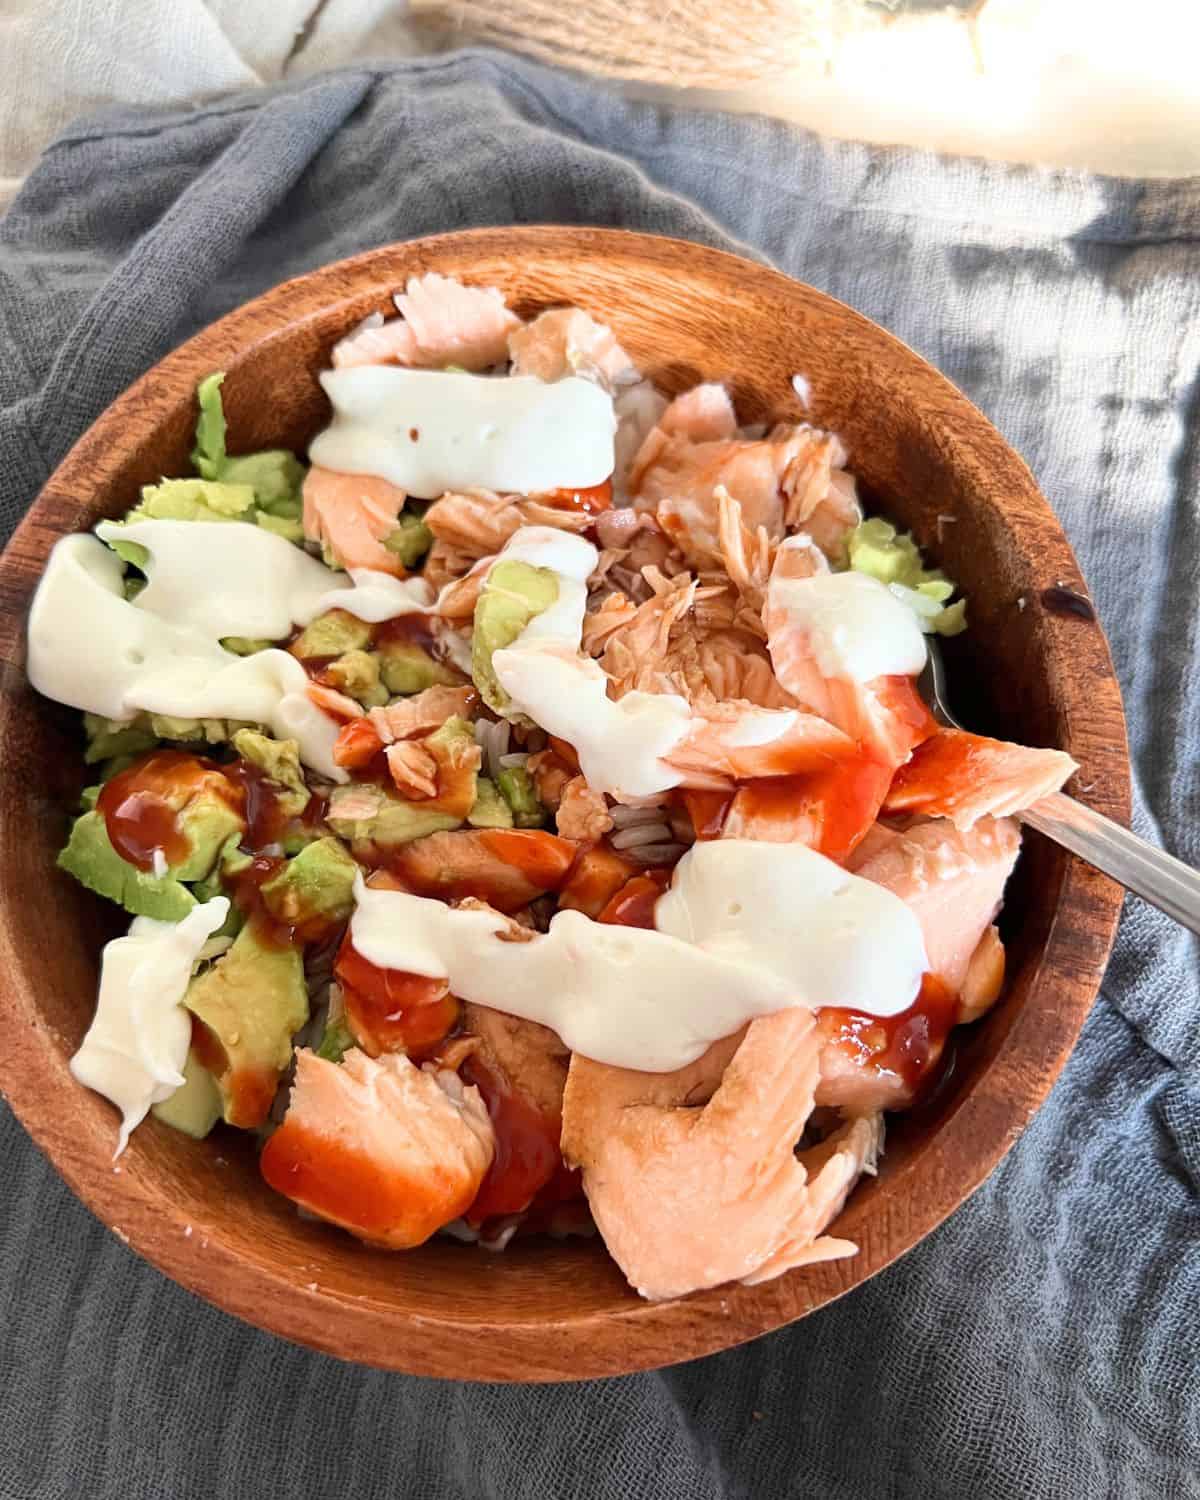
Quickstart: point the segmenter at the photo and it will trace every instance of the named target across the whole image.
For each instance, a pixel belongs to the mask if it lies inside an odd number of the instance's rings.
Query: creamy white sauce
[[[33,686],[48,698],[116,720],[130,719],[138,710],[189,718],[229,718],[268,725],[278,737],[297,739],[303,761],[332,780],[345,781],[346,773],[332,762],[332,748],[339,726],[310,701],[304,667],[288,653],[272,648],[244,658],[229,653],[195,626],[180,626],[124,599],[121,561],[96,537],[76,533],[57,542],[35,594],[28,626],[28,675]],[[227,533],[243,530],[235,524],[181,523]]]
[[[344,579],[286,539],[257,526],[235,523],[145,519],[124,524],[105,522],[96,527],[97,534],[106,541],[129,540],[146,548],[150,555],[145,571],[149,580],[134,602],[135,607],[185,628],[192,627],[214,640],[227,636],[274,640],[287,636],[294,625],[305,625],[322,611],[322,599]]]
[[[123,1114],[115,1157],[124,1151],[130,1132],[142,1121],[152,1104],[163,1102],[181,1086],[191,1035],[190,1019],[182,1003],[194,965],[211,934],[224,923],[230,905],[226,898],[220,896],[195,908],[179,923],[163,923],[143,917],[134,918],[127,935],[109,942],[104,949],[96,1015],[69,1067],[76,1080],[108,1098]]]
[[[878,580],[865,574],[853,572],[821,573],[809,578],[773,578],[768,587],[767,610],[786,612],[789,626],[806,636],[813,659],[823,677],[865,682],[884,675],[919,675],[926,662],[926,646],[915,615]]]
[[[694,945],[707,954],[766,969],[787,981],[800,1003],[811,1008],[833,1005],[885,1017],[907,1009],[916,997],[927,962],[920,925],[913,911],[890,890],[855,875],[804,845],[723,839],[696,843],[675,869],[671,887],[656,905],[655,928]]]
[[[378,623],[411,613],[430,613],[434,607],[434,592],[431,585],[423,578],[416,576],[401,579],[369,569],[351,568],[349,573],[353,586],[349,588],[336,588],[324,594],[319,601],[318,614],[339,608],[368,623]]]
[[[559,911],[546,934],[515,942],[500,939],[509,921],[493,912],[455,909],[437,901],[358,884],[351,933],[355,949],[378,966],[446,979],[453,993],[469,1001],[547,1025],[573,1050],[604,1063],[645,1071],[671,1071],[686,1065],[754,1017],[793,1007],[847,1006],[873,1015],[897,1015],[915,1000],[926,961],[920,930],[914,914],[893,893],[854,876],[802,846],[723,840],[699,844],[679,861],[670,892],[657,903],[655,931],[600,924],[575,911]]]
[[[573,376],[548,384],[531,377],[494,377],[380,366],[363,366],[325,372],[319,378],[334,408],[334,422],[309,445],[312,462],[341,472],[378,475],[416,497],[433,500],[447,491],[476,488],[526,494],[572,487],[588,488],[607,480],[613,472],[615,419],[611,397],[594,382]]]

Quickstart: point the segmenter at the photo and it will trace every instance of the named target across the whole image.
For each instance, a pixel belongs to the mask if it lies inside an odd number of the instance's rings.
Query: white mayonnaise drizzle
[[[615,421],[611,397],[594,382],[573,376],[548,384],[531,377],[496,377],[380,366],[363,366],[325,372],[320,378],[334,408],[334,421],[309,445],[312,462],[341,472],[378,475],[416,497],[434,500],[448,490],[477,488],[522,494],[598,485],[613,474]]]
[[[127,720],[139,711],[189,718],[226,718],[268,725],[277,737],[297,739],[303,761],[332,780],[348,779],[331,757],[339,726],[308,698],[308,679],[300,662],[286,652],[271,648],[243,658],[230,653],[194,626],[179,626],[124,599],[121,561],[96,537],[75,533],[56,544],[34,598],[28,626],[28,675],[33,686],[48,698],[116,720]],[[237,524],[195,522],[195,529],[237,533]]]
[[[424,578],[417,576],[401,579],[368,569],[352,568],[348,571],[354,587],[335,589],[324,594],[319,601],[319,612],[341,609],[368,623],[377,623],[411,613],[428,613],[434,609],[434,590]]]
[[[274,640],[287,636],[295,624],[306,624],[322,610],[322,598],[344,579],[292,543],[258,526],[234,522],[206,522],[154,519],[124,523],[104,522],[95,529],[104,541],[131,541],[148,549],[147,584],[135,599],[135,607],[184,628],[192,627],[214,640],[227,636]]]
[[[883,1017],[905,1011],[917,995],[927,960],[915,915],[893,893],[850,874],[804,846],[722,840],[696,845],[676,867],[670,892],[659,901],[653,931],[597,923],[575,911],[559,911],[547,932],[524,941],[503,941],[510,922],[492,911],[454,909],[439,901],[358,885],[351,934],[355,949],[378,966],[447,979],[452,992],[466,1000],[551,1027],[569,1048],[598,1061],[643,1071],[672,1071],[694,1061],[709,1045],[755,1017],[788,1008],[840,1005]]]
[[[147,520],[120,526],[106,522],[97,529],[104,538],[134,541],[148,550],[147,585],[131,603],[123,597],[123,564],[102,542],[83,533],[56,543],[34,599],[29,622],[29,678],[37,690],[63,703],[116,720],[130,719],[138,710],[186,718],[226,718],[268,725],[278,737],[297,739],[303,761],[332,780],[345,781],[346,773],[331,760],[338,725],[309,700],[307,676],[301,664],[284,650],[270,649],[242,658],[220,647],[221,637],[280,638],[329,609],[342,609],[372,623],[432,607],[432,589],[421,579],[398,580],[370,570],[335,572],[276,534],[238,523]]]
[[[209,937],[225,920],[230,903],[222,896],[196,907],[178,923],[165,923],[142,917],[134,918],[127,935],[109,942],[104,949],[96,1015],[69,1067],[76,1080],[106,1097],[123,1113],[115,1158],[124,1151],[131,1131],[142,1121],[152,1104],[163,1102],[184,1083],[182,1070],[188,1054],[191,1031],[189,1016],[181,1004],[196,960]]]
[[[814,662],[823,677],[864,682],[886,675],[918,675],[926,663],[926,647],[916,616],[878,580],[864,573],[820,573],[808,578],[773,577],[768,587],[767,610],[786,613],[789,627],[806,636]]]

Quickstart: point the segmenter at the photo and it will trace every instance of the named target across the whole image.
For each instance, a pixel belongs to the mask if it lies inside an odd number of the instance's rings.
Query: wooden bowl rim
[[[21,1122],[76,1195],[132,1248],[179,1284],[258,1327],[330,1354],[392,1370],[447,1377],[494,1380],[565,1380],[628,1373],[710,1353],[777,1328],[858,1286],[917,1244],[987,1179],[1053,1086],[1097,993],[1120,917],[1121,889],[1074,859],[1067,861],[1055,914],[1028,996],[1054,1005],[1025,1004],[990,1066],[1002,1062],[1011,1085],[1003,1120],[973,1107],[973,1089],[919,1153],[919,1186],[899,1228],[863,1238],[854,1261],[806,1267],[805,1307],[789,1309],[774,1293],[779,1284],[724,1288],[679,1301],[625,1305],[537,1323],[428,1315],[315,1286],[302,1288],[268,1266],[249,1264],[151,1181],[132,1171],[98,1171],[53,1128],[62,1061],[55,1065],[57,1040],[12,978],[30,940],[11,901],[0,910],[0,1021],[10,1042],[0,1056],[0,1089]],[[15,639],[24,639],[23,585],[13,553],[44,559],[60,532],[38,521],[49,492],[102,491],[117,468],[123,426],[151,390],[189,399],[198,379],[246,350],[334,307],[349,295],[398,286],[414,268],[469,272],[475,258],[624,259],[639,269],[686,265],[719,281],[749,282],[783,300],[799,298],[854,323],[891,351],[934,421],[952,420],[986,451],[998,492],[1018,495],[1037,520],[1015,513],[1007,518],[1025,558],[1052,533],[1057,563],[1074,561],[1065,537],[1026,465],[960,391],[899,339],[842,303],[761,263],[699,244],[631,231],[545,225],[467,230],[385,245],[284,282],[202,329],[134,382],[75,443],[35,500],[0,558],[0,623]],[[1119,690],[1102,636],[1105,677],[1062,675],[1059,702],[1067,724],[1085,722],[1102,701],[1117,730],[1088,757],[1106,790],[1102,810],[1129,820],[1129,764]],[[1058,933],[1084,917],[1095,942],[1087,958],[1063,966]],[[12,666],[0,714],[0,733],[13,715]],[[150,1220],[163,1221],[170,1233],[145,1231]]]

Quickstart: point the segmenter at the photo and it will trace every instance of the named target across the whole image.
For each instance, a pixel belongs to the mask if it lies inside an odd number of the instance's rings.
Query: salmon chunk
[[[431,273],[408,280],[406,291],[393,299],[402,317],[363,326],[333,347],[332,362],[337,369],[359,365],[392,364],[424,368],[441,368],[451,363],[476,372],[506,360],[508,337],[520,322],[508,308],[501,293],[495,288],[465,286],[453,278]]]
[[[406,1249],[420,1244],[470,1206],[494,1156],[494,1131],[477,1088],[463,1086],[455,1074],[418,1068],[404,1054],[392,1053],[373,1059],[352,1048],[339,1066],[303,1048],[296,1053],[296,1076],[284,1122],[268,1141],[261,1156],[261,1171],[269,1185],[312,1213],[346,1229],[367,1242],[390,1249]]]
[[[390,860],[390,869],[413,894],[453,901],[471,898],[484,901],[504,913],[516,912],[547,891],[558,889],[565,881],[577,852],[576,844],[541,830],[475,829],[435,833],[401,846]]]
[[[313,465],[303,484],[303,531],[308,540],[322,544],[341,568],[364,568],[404,578],[406,571],[398,556],[382,544],[395,530],[407,496],[403,490],[376,476],[347,474]]]
[[[1079,767],[1071,757],[1058,750],[1029,748],[972,734],[956,728],[943,728],[919,746],[908,763],[899,768],[885,803],[886,812],[946,817],[966,831],[982,817],[1002,817],[1023,811],[1045,796],[1059,790]]]
[[[547,311],[511,332],[507,341],[514,376],[528,375],[549,382],[575,374],[593,380],[610,390],[639,381],[639,372],[609,327],[597,321],[581,308],[567,307]]]

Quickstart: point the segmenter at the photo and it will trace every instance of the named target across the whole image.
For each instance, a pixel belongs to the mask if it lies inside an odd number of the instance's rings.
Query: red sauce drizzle
[[[611,508],[612,500],[612,483],[610,478],[599,484],[588,488],[563,488],[537,496],[540,503],[556,509],[581,511],[591,515],[597,515]]]
[[[226,784],[222,768],[212,761],[175,750],[153,751],[110,779],[99,795],[97,806],[104,817],[109,839],[119,856],[145,872],[153,872],[155,851],[160,849],[168,865],[178,865],[188,858],[191,844],[179,828],[177,815],[170,803],[205,785],[220,787]],[[230,804],[240,806],[239,791],[229,786]]]
[[[926,973],[916,1001],[908,1010],[892,1017],[880,1018],[837,1008],[823,1008],[821,1015],[823,1026],[832,1027],[831,1036],[837,1039],[852,1039],[863,1052],[865,1068],[897,1075],[914,1095],[923,1092],[936,1081],[938,1063],[942,1056],[947,1037],[955,1024],[958,1007],[958,997],[942,980]]]
[[[741,785],[736,798],[737,812],[751,822],[785,829],[797,826],[806,819],[811,821],[811,847],[837,862],[847,858],[874,822],[892,779],[892,769],[868,756],[857,756],[824,769],[800,775],[758,779]]]
[[[656,870],[633,877],[613,896],[600,913],[597,919],[601,923],[653,929],[655,906],[670,882],[671,874],[666,870]]]
[[[277,790],[258,767],[240,758],[223,769],[227,778],[232,785],[241,789],[244,800],[243,804],[247,827],[242,843],[248,850],[260,850],[281,840],[288,821],[280,805]]]
[[[415,644],[432,654],[435,641],[429,622],[430,616],[414,612],[381,622],[374,627],[371,633],[371,644],[378,648],[389,642]]]
[[[529,1208],[542,1192],[552,1193],[551,1204],[571,1195],[579,1174],[566,1170],[559,1148],[560,1121],[544,1115],[507,1086],[507,1082],[474,1054],[464,1060],[460,1072],[465,1083],[477,1086],[489,1111],[496,1137],[495,1157],[465,1218],[474,1227],[491,1218],[517,1213]]]
[[[370,962],[352,946],[348,930],[335,961],[334,974],[343,990],[346,1017],[351,1030],[370,1055],[403,1050],[417,1062],[431,1056],[458,1020],[459,1002],[449,992],[445,981],[380,967]]]
[[[727,815],[735,795],[733,791],[682,790],[679,795],[692,823],[696,840],[705,841],[719,838]]]

